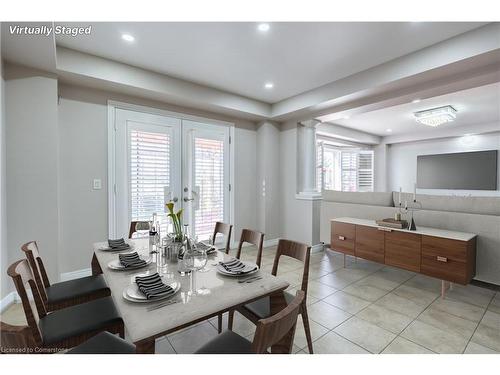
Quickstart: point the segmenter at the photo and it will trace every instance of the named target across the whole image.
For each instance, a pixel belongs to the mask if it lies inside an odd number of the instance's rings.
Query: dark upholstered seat
[[[199,349],[195,354],[252,354],[252,343],[246,339],[239,335],[233,332],[228,330],[220,334],[214,339]]]
[[[39,326],[44,345],[49,345],[63,340],[72,337],[104,328],[115,323],[119,325],[122,321],[111,297],[107,297],[55,311],[47,315],[39,320]]]
[[[136,346],[117,336],[108,332],[102,332],[76,347],[68,351],[67,354],[136,354]]]
[[[266,318],[271,316],[270,303],[270,297],[265,297],[245,305],[243,306],[254,314],[260,319]],[[289,293],[285,291],[284,294],[287,304],[289,304],[295,297]]]
[[[69,299],[87,296],[104,289],[109,289],[102,275],[95,275],[53,284],[46,288],[48,303],[58,303]]]

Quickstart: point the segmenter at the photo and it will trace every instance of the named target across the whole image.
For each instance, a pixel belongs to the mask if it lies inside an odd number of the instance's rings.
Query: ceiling
[[[495,122],[500,122],[500,83],[496,83],[426,99],[416,103],[409,103],[355,115],[347,119],[336,120],[335,124],[376,135],[382,136],[408,134],[420,132],[430,134],[437,129],[450,129],[458,127]],[[437,128],[429,127],[418,123],[414,120],[413,112],[439,107],[446,105],[451,105],[458,111],[456,120],[442,125]],[[392,132],[386,130],[391,128]]]
[[[258,32],[256,23],[106,23],[92,23],[92,34],[88,36],[57,36],[56,41],[58,45],[114,60],[269,103],[274,103],[383,63],[484,25],[484,23],[438,23],[422,22],[388,23],[271,23],[268,32]],[[135,41],[129,44],[120,38],[124,32],[135,36]],[[274,88],[269,90],[263,88],[266,82],[274,82]],[[63,23],[69,26],[88,26],[89,23]]]

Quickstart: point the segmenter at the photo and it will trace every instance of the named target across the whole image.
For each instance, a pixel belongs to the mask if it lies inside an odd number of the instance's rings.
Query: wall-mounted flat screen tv
[[[424,189],[449,189],[472,190],[497,190],[498,156],[498,150],[488,150],[490,151],[469,152],[427,155],[417,155],[417,187]]]

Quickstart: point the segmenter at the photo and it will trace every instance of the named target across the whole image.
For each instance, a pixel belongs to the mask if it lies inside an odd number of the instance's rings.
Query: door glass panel
[[[209,238],[213,233],[215,222],[220,221],[224,221],[224,141],[222,140],[204,138],[195,136],[194,139],[194,192],[198,195],[196,205],[194,208],[194,218],[195,232],[201,241]]]

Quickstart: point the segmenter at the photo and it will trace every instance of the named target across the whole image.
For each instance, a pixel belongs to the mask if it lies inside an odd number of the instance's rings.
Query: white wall
[[[45,73],[7,64],[5,79],[6,136],[7,218],[9,262],[24,258],[19,246],[28,241],[37,240],[50,278],[54,281],[58,281],[59,269],[57,253],[59,242],[58,172],[58,146],[57,97],[57,80]]]
[[[446,153],[500,149],[500,132],[493,133],[460,137],[444,138],[431,140],[393,144],[388,148],[387,165],[388,187],[389,191],[399,190],[399,186],[405,191],[409,192],[413,191],[413,185],[416,181],[417,159],[417,155]],[[440,190],[430,189],[419,189],[419,193],[430,194],[455,195],[500,196],[500,190],[494,191]],[[500,162],[499,167],[498,175],[500,179]]]
[[[12,282],[6,274],[6,270],[8,266],[7,230],[6,209],[6,154],[5,131],[5,96],[4,92],[5,88],[3,62],[0,55],[0,137],[0,268],[1,272],[0,283],[0,299],[4,297],[13,289]]]
[[[234,144],[234,169],[235,173],[234,186],[235,197],[234,202],[234,239],[238,240],[242,228],[257,228],[256,181],[257,169],[255,152],[257,139],[255,124],[249,121],[236,119],[192,109],[179,107],[103,91],[62,84],[59,87],[60,102],[59,110],[60,176],[61,240],[60,262],[62,273],[90,267],[92,243],[107,238],[107,113],[107,100],[114,100],[211,118],[235,123]],[[103,182],[103,190],[91,190],[91,180],[99,177]]]

